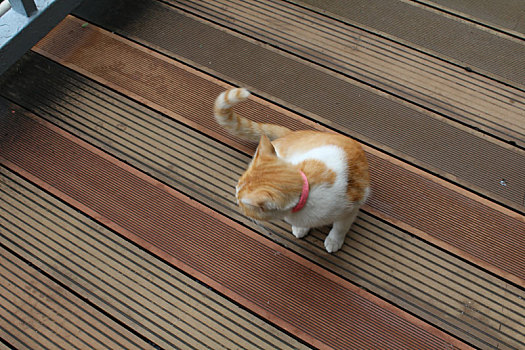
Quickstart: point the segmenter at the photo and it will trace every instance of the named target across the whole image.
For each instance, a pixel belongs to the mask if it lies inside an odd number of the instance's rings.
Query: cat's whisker
[[[271,235],[271,234],[261,221],[251,218],[250,219],[251,221],[263,231],[267,235]]]

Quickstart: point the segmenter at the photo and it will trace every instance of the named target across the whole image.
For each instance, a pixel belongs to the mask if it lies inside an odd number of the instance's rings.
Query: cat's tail
[[[250,92],[244,88],[235,88],[221,93],[217,98],[215,102],[214,113],[216,119],[218,123],[231,133],[242,138],[252,141],[259,141],[260,137],[264,134],[272,140],[283,136],[291,132],[288,128],[272,124],[259,123],[240,116],[233,111],[233,106],[245,100],[250,96]]]

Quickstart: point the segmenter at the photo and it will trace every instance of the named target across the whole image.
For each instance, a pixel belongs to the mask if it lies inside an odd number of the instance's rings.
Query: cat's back
[[[329,132],[309,131],[295,131],[281,138],[274,140],[272,143],[281,158],[288,158],[298,154],[310,152],[316,149],[324,148],[328,149],[331,147],[343,151],[348,161],[362,161],[366,162],[366,158],[363,150],[360,144],[356,141],[343,135]]]
[[[361,145],[356,141],[343,135],[329,132],[307,131],[296,131],[289,134],[272,142],[279,157],[284,159],[294,164],[298,164],[307,160],[314,160],[322,162],[327,168],[333,171],[338,175],[337,178],[344,181],[348,196],[351,201],[362,201],[366,195],[366,189],[369,187],[370,181],[368,169],[368,164],[365,153]]]

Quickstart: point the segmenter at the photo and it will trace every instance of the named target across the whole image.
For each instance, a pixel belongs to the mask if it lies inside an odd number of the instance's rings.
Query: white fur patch
[[[235,196],[237,204],[239,204],[239,201],[238,196],[239,192],[242,188],[244,186],[240,186],[238,183],[235,188],[236,188],[236,191]]]
[[[362,205],[363,204],[366,202],[370,195],[371,191],[370,187],[367,187],[365,190],[365,192],[362,200],[361,201]]]
[[[222,109],[226,109],[231,107],[238,103],[243,101],[247,99],[251,94],[247,89],[243,88],[237,88],[239,89],[234,89],[222,92],[217,98],[215,104],[216,107]],[[228,94],[228,99],[231,103],[226,103],[225,95]],[[238,98],[234,97],[237,91],[240,91]]]
[[[353,204],[348,201],[347,192],[348,167],[345,151],[340,147],[332,145],[318,147],[303,153],[292,154],[284,159],[293,164],[298,164],[306,160],[316,160],[323,163],[337,175],[334,184],[321,184],[315,187],[311,188],[307,204],[301,211],[291,214],[285,218],[290,224],[300,227],[317,227],[333,223],[350,210]]]
[[[229,108],[232,106],[229,104],[225,102],[224,96],[227,92],[228,91],[224,91],[218,96],[215,102],[215,106],[218,108],[223,109]]]
[[[242,197],[241,202],[246,205],[253,206],[253,204],[251,200],[247,198],[243,198]]]
[[[241,100],[245,100],[246,99],[251,95],[250,91],[249,91],[245,88],[239,88],[240,91],[239,96]]]
[[[347,167],[346,154],[344,150],[337,146],[333,145],[327,145],[312,149],[306,152],[299,154],[293,154],[286,158],[287,161],[293,164],[298,164],[306,160],[317,160],[323,162],[329,169],[333,171],[338,175],[347,172]]]

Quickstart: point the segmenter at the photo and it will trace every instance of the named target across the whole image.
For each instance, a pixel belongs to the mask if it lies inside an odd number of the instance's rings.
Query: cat
[[[357,216],[359,209],[366,200],[370,191],[370,182],[367,159],[361,146],[357,141],[336,133],[316,131],[292,131],[285,127],[271,124],[258,123],[240,116],[233,111],[233,106],[249,98],[251,94],[246,88],[235,88],[221,93],[215,101],[214,114],[217,122],[232,134],[248,140],[259,142],[257,149],[246,171],[240,178],[236,187],[236,200],[243,214],[255,220],[266,221],[283,219],[292,225],[292,233],[298,238],[304,238],[312,228],[333,224],[324,242],[327,253],[334,253],[342,247],[346,235]]]

